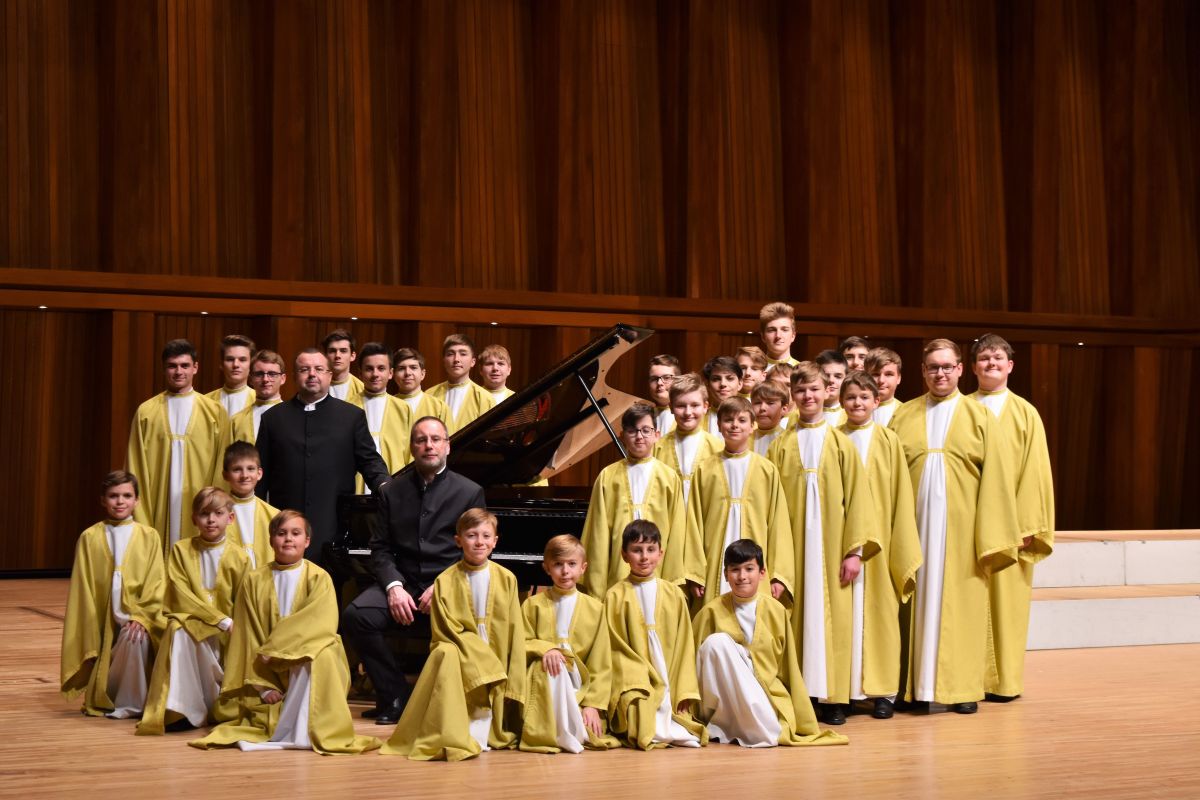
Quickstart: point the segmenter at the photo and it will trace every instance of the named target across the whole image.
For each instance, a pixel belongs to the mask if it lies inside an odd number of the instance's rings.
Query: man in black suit
[[[375,448],[363,410],[329,395],[331,375],[326,356],[314,347],[301,352],[294,362],[300,386],[292,401],[278,404],[263,414],[256,442],[264,475],[255,492],[279,509],[291,508],[303,512],[313,527],[312,543],[306,555],[312,560],[321,562],[325,543],[332,541],[337,531],[337,500],[339,496],[355,494],[355,475],[360,472],[374,493],[391,478],[387,467]]]
[[[436,417],[422,417],[412,427],[409,438],[414,470],[388,483],[378,494],[380,512],[371,537],[372,567],[377,583],[360,594],[342,613],[342,632],[358,653],[377,692],[377,708],[363,713],[381,725],[397,723],[411,691],[383,634],[395,631],[406,637],[430,638],[429,614],[435,577],[458,560],[460,553],[454,539],[456,520],[468,509],[485,506],[484,492],[478,484],[445,468],[450,446],[446,424]]]

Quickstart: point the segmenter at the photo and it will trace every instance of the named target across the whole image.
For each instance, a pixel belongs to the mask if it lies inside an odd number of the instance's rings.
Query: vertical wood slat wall
[[[176,275],[182,289],[199,277],[419,285],[455,289],[556,291],[661,298],[772,300],[990,312],[1063,313],[1176,320],[1193,316],[1200,294],[1200,9],[1185,0],[976,1],[590,0],[550,3],[515,0],[301,0],[244,4],[235,0],[0,0],[0,267]],[[0,295],[5,375],[0,433],[6,494],[35,508],[32,536],[9,536],[0,547],[0,569],[63,566],[76,531],[94,516],[94,478],[118,461],[132,408],[157,388],[157,350],[167,337],[190,334],[208,354],[225,329],[247,329],[264,344],[309,343],[336,320],[221,313],[187,317],[148,309],[38,312]],[[1044,411],[1055,451],[1063,527],[1200,526],[1185,492],[1199,476],[1200,425],[1186,413],[1200,395],[1200,365],[1193,347],[1076,347],[1049,340],[1020,342],[1017,383]],[[510,344],[522,378],[583,343],[587,329],[505,328],[474,332]],[[721,335],[667,330],[653,349],[679,351],[693,365],[748,338],[731,330]],[[432,356],[450,322],[363,325],[392,345],[414,342]],[[912,362],[922,333],[897,329],[892,338]],[[641,389],[639,365],[621,368],[628,389]],[[828,334],[802,340],[797,353],[830,344]],[[215,357],[203,363],[206,387],[216,382]],[[600,458],[571,476],[585,481]]]

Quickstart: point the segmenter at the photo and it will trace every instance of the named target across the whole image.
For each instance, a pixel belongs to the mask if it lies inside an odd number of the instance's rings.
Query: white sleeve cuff
[[[396,587],[404,588],[401,581],[396,580],[389,583],[385,588],[385,594],[389,592],[391,588]]]
[[[228,631],[233,625],[233,621],[230,617],[226,617],[219,622],[217,626],[220,630],[224,631]]]

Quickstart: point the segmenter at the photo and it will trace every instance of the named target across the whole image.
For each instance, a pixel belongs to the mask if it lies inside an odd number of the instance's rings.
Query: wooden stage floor
[[[0,797],[82,796],[97,790],[102,798],[124,797],[328,797],[513,798],[583,796],[594,798],[686,797],[739,798],[875,797],[920,798],[1200,797],[1200,645],[1030,652],[1026,697],[1007,705],[982,704],[978,715],[899,715],[889,722],[854,715],[841,730],[852,739],[848,747],[749,750],[728,746],[643,753],[631,751],[551,756],[497,751],[460,764],[410,762],[373,753],[352,757],[322,757],[310,752],[246,753],[235,751],[201,752],[184,744],[194,733],[135,738],[132,722],[85,718],[58,694],[58,654],[67,584],[64,580],[0,580],[0,627],[4,632],[0,669]],[[377,735],[381,729],[360,720],[359,732]]]

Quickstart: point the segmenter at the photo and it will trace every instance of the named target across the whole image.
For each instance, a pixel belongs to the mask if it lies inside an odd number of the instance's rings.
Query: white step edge
[[[1189,643],[1200,643],[1200,595],[1170,597],[1104,598],[1081,600],[1036,600],[1032,603],[1027,649],[1032,650]]]

